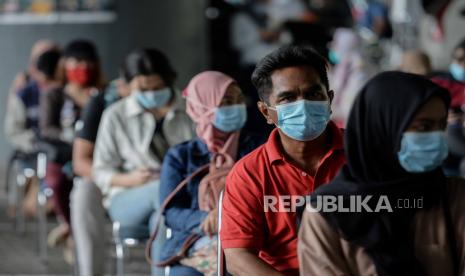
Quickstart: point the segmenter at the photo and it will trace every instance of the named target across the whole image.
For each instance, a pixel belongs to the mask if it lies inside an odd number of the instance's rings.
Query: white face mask
[[[149,109],[158,108],[164,106],[168,103],[172,96],[171,88],[167,87],[162,89],[156,90],[144,91],[136,90],[132,92],[135,96],[140,105],[142,105],[144,108]]]
[[[288,137],[298,141],[310,141],[315,139],[321,135],[325,130],[330,119],[330,110],[329,101],[318,101],[300,100],[295,102],[279,105],[275,107],[268,107],[271,109],[277,111],[278,118],[277,127],[281,129]]]

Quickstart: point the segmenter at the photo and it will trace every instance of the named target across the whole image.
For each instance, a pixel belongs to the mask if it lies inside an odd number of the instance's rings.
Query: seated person
[[[448,143],[450,153],[448,157],[444,162],[443,167],[447,176],[454,176],[465,175],[465,159],[462,158],[465,156],[464,146],[465,142],[462,125],[464,112],[463,108],[465,104],[465,39],[463,39],[454,49],[452,53],[452,61],[449,66],[449,72],[438,74],[432,77],[432,81],[444,88],[448,90],[451,96],[451,103],[450,107],[447,133]]]
[[[74,259],[73,252],[71,248],[72,242],[70,238],[70,194],[73,184],[72,180],[73,176],[71,163],[72,155],[72,144],[75,137],[75,128],[78,122],[81,110],[89,99],[92,93],[97,93],[101,87],[101,78],[102,74],[97,50],[92,42],[84,40],[76,40],[71,42],[65,47],[59,68],[61,75],[65,77],[65,86],[56,87],[43,94],[41,103],[43,116],[41,126],[41,138],[46,142],[48,162],[47,166],[46,183],[54,192],[52,197],[55,210],[61,224],[50,232],[48,242],[49,246],[55,246],[68,240],[64,255],[66,261],[71,264]]]
[[[333,101],[333,111],[331,119],[339,126],[344,127],[347,121],[351,107],[361,88],[376,72],[376,67],[367,60],[363,55],[362,50],[362,42],[360,37],[354,30],[346,28],[337,28],[334,33],[333,39],[330,45],[329,55],[329,59],[334,65],[329,72],[328,77],[332,87],[337,92]]]
[[[13,83],[8,96],[8,102],[7,109],[5,113],[5,135],[9,142],[18,150],[25,153],[35,153],[37,150],[37,141],[39,133],[39,114],[40,88],[38,83],[38,79],[41,74],[37,67],[38,58],[45,52],[58,48],[58,46],[50,41],[41,40],[36,43],[32,49],[29,65],[27,72],[19,74]]]
[[[366,9],[360,15],[356,22],[359,28],[362,28],[366,30],[370,30],[377,38],[391,38],[393,30],[389,18],[389,7],[382,1],[372,0],[368,0],[365,5]]]
[[[447,111],[451,101],[448,92],[421,76],[398,72],[388,72],[380,74],[367,83],[353,107],[347,127],[345,139],[347,162],[338,177],[329,184],[316,190],[302,218],[298,247],[301,275],[464,275],[465,245],[464,241],[465,225],[465,183],[463,179],[445,177],[441,169],[441,164],[447,155],[447,146],[444,132],[447,122]],[[316,207],[323,196],[338,196],[336,204],[348,207],[352,197],[360,197],[369,208],[352,208],[353,212],[341,211],[325,212],[323,203]],[[376,212],[376,207],[385,206]],[[372,197],[366,202],[367,195]]]
[[[99,55],[95,45],[91,41],[85,40],[73,40],[66,47],[63,54],[64,58],[63,62],[64,72],[67,82],[64,90],[66,95],[81,109],[85,107],[91,95],[95,93],[96,90],[100,91],[103,90],[106,85],[101,67],[101,63]]]
[[[52,49],[39,56],[37,64],[38,70],[38,75],[40,90],[40,118],[39,122],[40,130],[40,136],[42,140],[50,141],[50,143],[64,141],[62,135],[61,114],[65,96],[63,90],[64,83],[58,76],[58,66],[61,56],[61,51],[56,49]]]
[[[253,150],[265,141],[262,137],[252,135],[242,130],[247,118],[246,108],[241,90],[235,81],[223,73],[212,71],[207,71],[195,76],[190,82],[184,93],[187,101],[187,113],[197,125],[197,137],[187,142],[180,144],[169,150],[165,157],[161,175],[160,202],[162,202],[171,194],[178,184],[202,166],[209,163],[213,154],[218,152],[230,155],[234,160],[238,160],[243,156]],[[181,246],[192,232],[201,234],[211,246],[213,241],[206,236],[217,235],[217,220],[218,212],[217,208],[209,212],[199,210],[198,194],[200,181],[205,174],[194,177],[183,189],[179,191],[165,210],[165,223],[172,231],[172,237],[164,243],[161,259],[165,260],[175,255],[181,250]],[[170,275],[204,275],[192,268],[183,265],[183,259],[180,264],[170,266]],[[216,272],[216,263],[209,264]],[[216,262],[216,254],[214,254],[214,261]]]
[[[222,226],[220,236],[226,259],[228,271],[234,275],[298,275],[297,244],[297,212],[265,212],[264,196],[306,196],[319,186],[328,182],[336,175],[345,161],[342,140],[342,132],[330,119],[333,91],[329,90],[325,59],[311,49],[294,46],[288,46],[280,49],[265,57],[257,66],[252,76],[252,80],[258,91],[261,99],[258,106],[268,123],[276,125],[267,142],[248,155],[239,160],[227,178],[223,204]]]
[[[19,158],[21,169],[31,168],[35,168],[35,161],[38,148],[39,128],[39,114],[40,88],[37,81],[39,73],[37,67],[37,59],[43,53],[49,50],[58,48],[57,44],[48,40],[39,40],[32,46],[28,67],[26,71],[18,74],[12,84],[8,96],[8,101],[6,107],[4,127],[4,132],[7,140],[13,147],[16,153]],[[27,191],[23,203],[23,207],[26,215],[33,216],[36,212],[38,186],[36,180],[27,184]],[[9,205],[8,214],[14,217],[15,205],[16,201],[13,195],[9,199]]]
[[[465,177],[465,131],[464,114],[462,110],[464,110],[465,104],[459,109],[449,110],[448,125],[446,129],[446,136],[449,150],[449,154],[443,164],[443,169],[446,175],[451,177],[456,176]]]
[[[50,40],[46,39],[40,39],[34,43],[31,49],[28,65],[26,70],[19,72],[15,77],[10,87],[9,92],[9,96],[15,94],[22,89],[32,80],[36,80],[37,67],[36,69],[37,58],[43,53],[49,50],[53,49],[57,49],[60,47],[56,43]]]
[[[128,96],[130,91],[125,78],[122,75],[120,78],[111,82],[104,92],[92,95],[88,103],[81,114],[81,120],[82,124],[78,130],[76,136],[73,146],[73,166],[74,174],[79,177],[79,181],[75,181],[71,194],[71,200],[70,204],[71,214],[71,224],[76,247],[78,268],[81,275],[104,275],[105,247],[105,239],[101,239],[105,234],[105,211],[102,203],[103,197],[99,188],[91,181],[92,177],[92,165],[94,148],[101,117],[104,110],[109,106],[121,98]]]
[[[193,123],[186,114],[181,99],[175,92],[174,87],[175,73],[165,55],[156,49],[143,49],[134,51],[126,58],[125,65],[130,82],[131,95],[109,107],[103,113],[96,140],[93,163],[93,180],[100,188],[104,196],[104,203],[112,220],[120,223],[122,228],[126,228],[130,235],[135,238],[147,238],[151,229],[159,206],[159,178],[160,170],[165,154],[170,147],[193,138]],[[164,237],[160,235],[160,239],[154,243],[152,254],[155,260],[159,260],[160,247]],[[154,267],[152,271],[154,275],[162,275],[163,271]]]
[[[451,104],[451,109],[455,109],[461,107],[465,101],[465,96],[464,92],[465,88],[465,38],[459,43],[457,44],[452,52],[452,59],[447,72],[443,73],[433,74],[432,81],[444,88],[448,90],[450,94],[452,99]]]

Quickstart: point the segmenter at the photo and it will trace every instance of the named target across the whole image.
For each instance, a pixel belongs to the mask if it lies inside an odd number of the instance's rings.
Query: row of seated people
[[[145,237],[155,228],[161,205],[173,192],[181,181],[211,161],[216,154],[224,154],[237,162],[226,179],[220,239],[225,254],[228,271],[234,275],[402,275],[441,275],[445,271],[458,276],[463,269],[463,204],[460,199],[465,187],[463,181],[446,179],[440,167],[448,153],[444,133],[450,99],[449,92],[421,76],[397,72],[382,73],[369,81],[360,92],[351,111],[345,133],[330,120],[334,92],[329,87],[325,59],[311,49],[290,46],[279,49],[265,57],[257,66],[252,76],[252,80],[260,95],[258,107],[268,124],[277,126],[268,138],[242,130],[247,117],[242,91],[234,79],[220,72],[206,71],[195,76],[181,94],[174,87],[175,73],[165,55],[154,49],[136,50],[126,58],[122,71],[129,93],[120,93],[124,98],[111,105],[106,104],[106,92],[92,94],[85,108],[72,154],[74,173],[83,180],[73,188],[71,224],[77,248],[82,275],[103,275],[103,217],[106,209],[111,219],[132,230],[134,237]],[[173,231],[168,241],[160,234],[152,246],[152,261],[170,265],[170,275],[211,275],[216,269],[216,244],[218,232],[218,209],[203,210],[200,206],[199,184],[205,174],[194,177],[172,199],[163,211],[165,225]],[[295,211],[266,211],[265,197],[306,196],[310,194],[324,196],[342,196],[346,202],[352,196],[388,196],[391,200],[423,198],[426,208],[376,213],[313,212],[305,209],[302,217]],[[191,234],[197,234],[198,238],[182,258],[176,257]],[[153,275],[163,275],[162,269],[152,267]],[[318,207],[314,200],[309,206]]]
[[[63,242],[71,243],[70,236],[70,205],[69,200],[73,177],[72,158],[73,144],[81,115],[90,98],[97,94],[106,86],[100,66],[100,60],[96,48],[91,42],[84,40],[76,40],[71,42],[62,50],[56,43],[46,40],[41,40],[34,45],[27,70],[17,76],[10,90],[5,121],[5,132],[8,139],[15,148],[26,156],[21,165],[28,168],[33,166],[35,153],[39,151],[47,153],[46,183],[53,191],[53,208],[59,219],[60,225],[51,231],[48,241],[51,246]],[[67,250],[68,261],[72,261],[71,251]],[[33,208],[28,207],[29,213],[34,214]]]
[[[195,88],[190,98],[198,97],[196,104],[190,105],[187,113],[182,95],[174,87],[176,74],[165,55],[154,49],[136,50],[127,57],[116,89],[103,89],[90,80],[97,80],[98,59],[94,45],[87,41],[74,41],[67,46],[62,57],[57,45],[47,41],[41,41],[36,45],[31,63],[34,70],[30,80],[17,92],[12,93],[11,98],[26,116],[39,109],[34,119],[21,117],[13,113],[8,119],[7,133],[18,148],[26,152],[46,151],[48,158],[46,184],[52,188],[55,210],[62,224],[49,235],[49,244],[55,244],[73,235],[76,243],[80,272],[84,275],[98,275],[103,273],[104,255],[104,223],[105,209],[112,220],[119,222],[130,231],[127,236],[138,238],[147,238],[153,226],[156,212],[159,206],[160,172],[162,163],[169,148],[200,135],[205,138],[195,138],[189,147],[199,147],[203,152],[202,159],[195,155],[193,160],[183,160],[186,172],[169,172],[177,176],[170,185],[175,184],[193,169],[190,162],[195,162],[199,166],[209,162],[209,152],[206,142],[219,151],[227,140],[228,153],[235,157],[232,151],[241,149],[240,156],[245,155],[265,140],[257,135],[241,135],[241,145],[237,144],[238,132],[244,125],[247,119],[246,109],[241,90],[233,79],[219,72],[206,72],[199,83],[202,88]],[[173,239],[165,245],[173,251],[182,237],[182,228],[170,227],[174,231]],[[203,212],[194,209],[192,214],[196,216],[192,223],[197,229],[206,216]],[[212,212],[206,226],[212,233],[216,227],[216,212]],[[154,246],[154,259],[158,260],[163,242],[162,238]],[[15,138],[28,132],[32,134],[28,143]],[[76,94],[82,98],[74,99],[69,91],[73,88],[77,89]],[[66,72],[65,81],[60,81],[60,72],[63,68]],[[74,187],[71,181],[74,176],[81,177]],[[69,69],[68,62],[77,67],[73,77],[73,68]],[[30,97],[34,98],[33,106],[27,104]],[[188,201],[182,198],[181,205],[185,207]],[[73,111],[71,118],[67,117],[70,113],[68,102]],[[227,139],[233,131],[233,139]],[[217,127],[212,127],[213,119]],[[162,271],[154,269],[154,274]],[[195,200],[191,205],[198,205]]]

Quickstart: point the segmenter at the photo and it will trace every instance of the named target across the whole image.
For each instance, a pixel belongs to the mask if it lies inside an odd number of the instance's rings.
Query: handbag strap
[[[203,182],[208,182],[212,180],[212,179],[216,179],[227,176],[231,169],[232,168],[222,168],[220,169],[219,169],[215,172],[207,175],[201,180],[201,184]]]
[[[146,244],[145,253],[146,261],[153,266],[155,265],[151,258],[151,247],[153,243],[157,236],[160,226],[162,215],[170,202],[174,198],[178,192],[186,186],[192,179],[205,171],[209,169],[210,164],[206,164],[199,168],[177,185],[175,189],[166,197],[157,213],[155,225],[155,228],[149,239]]]

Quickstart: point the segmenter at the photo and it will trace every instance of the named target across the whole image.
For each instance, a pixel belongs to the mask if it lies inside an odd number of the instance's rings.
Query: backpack
[[[235,162],[232,157],[224,153],[215,153],[209,163],[199,168],[181,182],[178,185],[166,198],[163,202],[159,210],[157,210],[158,214],[156,220],[156,226],[151,236],[146,245],[145,256],[148,263],[161,267],[169,266],[174,264],[186,257],[189,249],[196,241],[203,236],[199,234],[191,234],[184,243],[181,249],[176,255],[171,257],[166,260],[154,264],[151,259],[151,247],[157,236],[162,220],[162,215],[172,199],[176,196],[176,194],[188,184],[195,177],[203,173],[208,172],[202,179],[199,185],[198,200],[200,210],[208,212],[214,210],[218,205],[220,194],[225,187],[226,177],[233,167]]]

